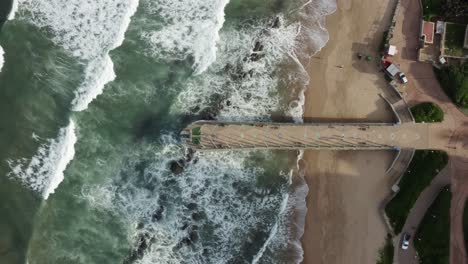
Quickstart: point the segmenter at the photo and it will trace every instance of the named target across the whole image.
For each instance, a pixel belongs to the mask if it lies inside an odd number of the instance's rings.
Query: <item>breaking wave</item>
[[[72,108],[75,112],[85,110],[90,102],[102,92],[106,83],[113,80],[115,76],[109,52],[122,44],[126,30],[133,15],[136,11],[138,6],[138,0],[127,1],[123,0],[85,1],[73,1],[51,0],[46,1],[26,0],[20,0],[20,10],[24,18],[33,24],[52,33],[52,40],[76,57],[82,60],[85,66],[85,75],[83,83],[78,87]]]
[[[18,9],[18,0],[12,0],[12,7],[10,12],[8,16],[8,20],[13,20],[15,17],[15,15]]]
[[[4,61],[4,51],[2,47],[0,45],[0,73],[3,67]]]
[[[136,11],[138,6],[138,0],[126,1],[122,0],[90,1],[71,1],[51,0],[47,1],[19,0],[21,17],[36,26],[52,33],[52,40],[79,59],[85,64],[84,80],[75,92],[75,97],[72,103],[72,111],[82,111],[86,109],[91,101],[101,94],[105,85],[115,79],[113,64],[108,52],[122,44],[125,32],[129,25],[130,19]],[[70,125],[60,130],[58,138],[49,141],[48,145],[42,145],[31,159],[28,167],[24,163],[28,161],[24,159],[15,162],[10,161],[14,174],[25,184],[35,191],[42,193],[43,198],[47,199],[50,193],[53,193],[63,179],[63,174],[67,164],[73,159],[76,140],[74,133],[74,123],[70,119]],[[13,7],[12,14],[14,14],[19,3],[15,1]]]
[[[14,161],[8,161],[11,171],[10,176],[14,176],[31,189],[41,194],[45,200],[52,194],[64,178],[63,172],[64,172],[69,162],[73,159],[75,151],[74,146],[77,140],[75,133],[75,124],[71,119],[69,125],[65,128],[61,129],[56,139],[52,140],[48,140],[40,146],[36,154],[30,159],[22,159]],[[33,138],[40,140],[37,136],[33,134]]]
[[[189,0],[175,1],[156,0],[146,2],[146,9],[153,15],[158,17],[160,21],[152,31],[142,33],[142,37],[151,43],[150,54],[153,56],[182,60],[190,56],[193,58],[193,67],[195,74],[199,74],[205,71],[216,59],[216,45],[219,39],[218,31],[222,28],[224,21],[224,9],[230,0],[203,0],[193,1]]]

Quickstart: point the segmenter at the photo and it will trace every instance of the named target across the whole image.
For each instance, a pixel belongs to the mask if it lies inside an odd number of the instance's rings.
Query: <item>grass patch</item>
[[[458,56],[460,57],[464,55],[463,49],[464,43],[464,39],[465,35],[466,25],[451,23],[447,23],[446,26],[445,43],[444,41],[445,54],[453,56]]]
[[[192,143],[197,145],[200,144],[201,140],[199,137],[192,137]]]
[[[426,213],[416,233],[414,243],[420,259],[420,263],[429,264],[444,264],[449,263],[450,228],[450,210],[451,194],[449,186],[446,186],[439,194]]]
[[[197,136],[201,135],[201,129],[200,127],[196,127],[192,129],[192,135]]]
[[[424,20],[429,20],[433,17],[438,16],[442,16],[443,14],[443,7],[446,1],[447,0],[423,0],[422,2],[423,8]]]
[[[385,211],[396,234],[400,233],[408,215],[410,210],[413,206],[422,191],[429,185],[431,181],[446,165],[448,161],[448,156],[446,152],[429,150],[417,150],[407,170],[399,183],[400,190],[396,196],[389,202],[385,208]]]
[[[385,241],[385,245],[379,250],[379,258],[376,263],[377,264],[393,264],[394,250],[394,248],[392,240],[392,236],[389,234],[388,233]]]
[[[415,106],[411,107],[411,111],[414,117],[416,122],[420,123],[424,122],[425,123],[442,122],[444,118],[444,113],[441,108],[437,105],[431,102],[424,102],[426,103],[421,103]]]

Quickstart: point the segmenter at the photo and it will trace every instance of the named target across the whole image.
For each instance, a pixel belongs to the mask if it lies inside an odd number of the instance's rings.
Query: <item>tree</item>
[[[468,17],[468,1],[464,0],[446,0],[446,5],[444,5],[444,11],[445,17],[449,18],[452,17]]]
[[[436,73],[439,80],[444,89],[454,102],[459,106],[464,108],[468,108],[468,67],[467,63],[462,65],[451,65],[440,70],[436,70]]]

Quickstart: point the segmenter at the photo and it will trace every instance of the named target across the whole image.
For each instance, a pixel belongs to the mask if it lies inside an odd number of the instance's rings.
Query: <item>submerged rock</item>
[[[272,24],[272,28],[279,28],[281,25],[281,21],[279,17],[276,17],[273,22]]]
[[[144,251],[148,249],[150,245],[150,243],[154,241],[153,240],[148,233],[143,233],[145,234],[140,234],[138,237],[137,245],[130,253],[125,259],[123,263],[125,264],[129,264],[133,263],[138,260],[143,258],[144,254]]]
[[[170,169],[172,173],[176,175],[180,174],[184,171],[184,167],[182,163],[181,165],[178,161],[171,161],[170,164]]]
[[[162,219],[164,211],[164,207],[162,206],[161,206],[151,215],[151,219],[154,223],[156,221],[160,221]]]

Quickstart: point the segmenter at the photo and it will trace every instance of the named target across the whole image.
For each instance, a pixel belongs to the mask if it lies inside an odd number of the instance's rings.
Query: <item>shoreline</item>
[[[389,180],[385,175],[385,171],[392,161],[395,154],[391,151],[357,151],[353,152],[341,151],[305,151],[303,159],[299,161],[301,169],[309,189],[306,199],[307,212],[305,219],[304,233],[301,239],[304,255],[303,264],[332,263],[371,263],[376,261],[379,248],[383,245],[386,233],[386,228],[379,212],[380,203],[390,191]],[[304,122],[331,120],[366,120],[376,122],[391,122],[393,115],[379,95],[388,89],[374,62],[367,62],[356,60],[355,53],[360,52],[377,57],[379,44],[386,26],[390,23],[390,6],[395,0],[376,2],[370,0],[337,0],[337,11],[326,17],[325,27],[329,34],[329,40],[321,50],[310,58],[307,68],[310,78],[309,86],[305,93]],[[358,8],[366,5],[366,9]]]

